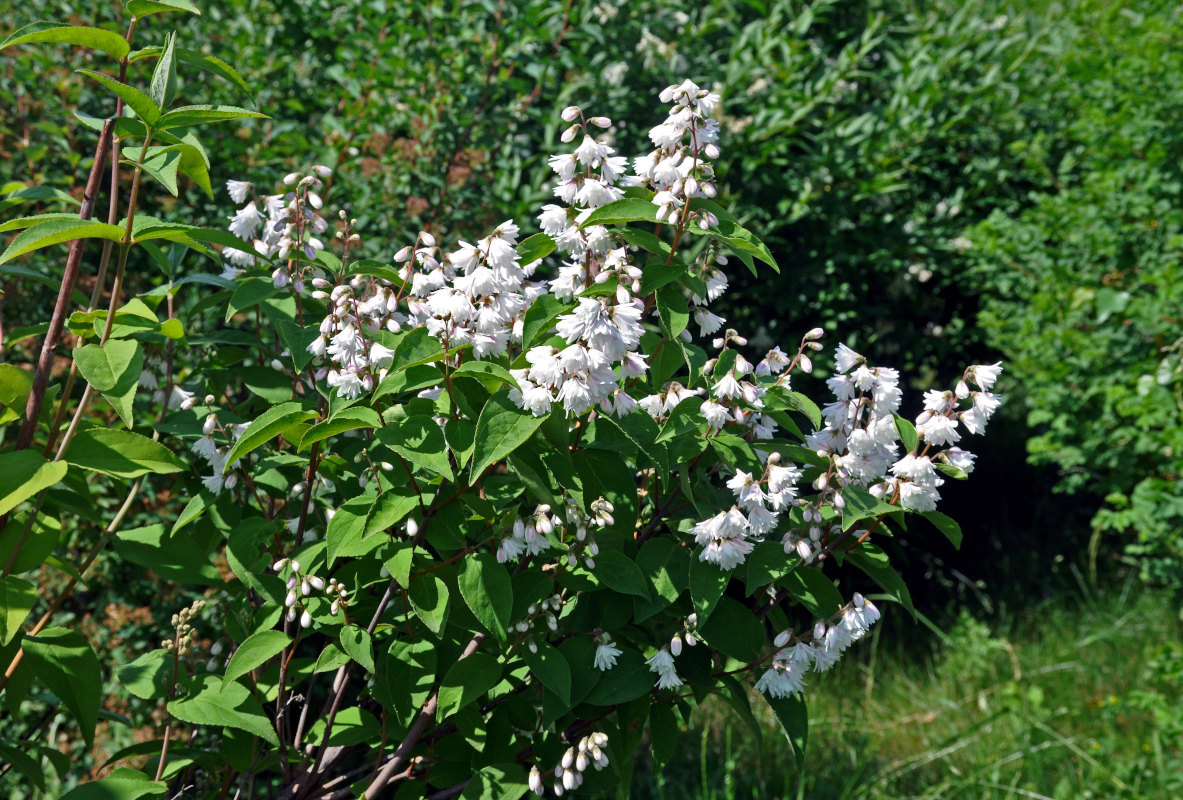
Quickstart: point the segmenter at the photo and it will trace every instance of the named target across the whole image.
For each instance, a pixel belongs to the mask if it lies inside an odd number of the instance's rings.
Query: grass
[[[1063,595],[993,626],[963,613],[929,656],[917,656],[915,643],[871,639],[850,652],[836,671],[814,679],[807,693],[811,722],[805,773],[797,774],[787,745],[762,701],[753,704],[762,731],[759,739],[723,704],[704,705],[690,720],[683,739],[664,769],[656,772],[648,759],[638,765],[632,796],[657,799],[806,798],[822,800],[896,798],[972,798],[976,800],[1183,797],[1183,656],[1176,599],[1130,581],[1110,589]],[[930,635],[917,625],[915,637]]]

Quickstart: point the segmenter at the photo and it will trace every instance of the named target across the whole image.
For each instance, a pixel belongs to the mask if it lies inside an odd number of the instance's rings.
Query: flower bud
[[[203,424],[203,434],[207,436],[211,435],[217,427],[217,419],[215,415],[209,414]]]
[[[612,123],[611,119],[605,116],[597,116],[589,119],[588,122],[601,128],[606,128],[610,127]]]
[[[572,105],[564,108],[560,115],[562,120],[566,122],[573,122],[582,114],[580,107]]]
[[[774,640],[774,646],[778,648],[782,648],[789,642],[790,636],[790,631],[785,630],[777,635]]]
[[[682,650],[682,640],[679,635],[675,635],[670,642],[670,650],[673,656],[678,657]]]
[[[811,373],[813,369],[812,361],[807,355],[801,354],[799,358],[799,365],[802,371],[806,373]]]
[[[311,625],[313,620],[311,615],[306,609],[300,617],[300,623],[301,627],[305,628],[309,628]]]
[[[579,125],[574,125],[564,131],[560,138],[563,143],[569,143],[574,140],[579,131]]]
[[[293,172],[286,175],[283,179],[283,183],[288,186],[294,185],[302,177],[300,173],[296,172]]]

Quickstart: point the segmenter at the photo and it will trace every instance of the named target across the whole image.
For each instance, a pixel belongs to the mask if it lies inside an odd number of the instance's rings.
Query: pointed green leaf
[[[52,218],[33,225],[15,237],[0,257],[1,265],[19,256],[51,245],[78,239],[100,238],[118,242],[122,240],[123,230],[116,226],[92,220],[80,220],[73,216]]]
[[[223,682],[227,684],[255,669],[283,651],[292,641],[288,635],[278,630],[261,630],[247,637],[235,652],[226,668]]]
[[[168,784],[163,781],[154,781],[142,772],[124,767],[119,767],[101,779],[80,785],[62,796],[60,800],[139,800],[143,798],[157,798],[167,794]]]
[[[449,592],[447,585],[436,574],[427,574],[412,579],[407,595],[408,599],[420,619],[432,633],[438,635],[447,619]]]
[[[185,470],[187,465],[161,444],[146,437],[132,432],[115,429],[95,428],[78,432],[70,442],[64,455],[65,461],[76,466],[115,477],[128,479],[151,473],[164,474],[179,472]]]
[[[817,618],[824,619],[834,616],[845,603],[841,594],[830,579],[826,577],[818,568],[798,566],[783,578],[782,583],[792,597],[800,601],[805,608]]]
[[[657,222],[656,214],[659,207],[650,201],[637,198],[625,197],[595,209],[579,226],[581,230],[594,225],[610,225],[638,221]]]
[[[562,653],[556,648],[544,641],[535,641],[536,652],[527,648],[522,650],[522,657],[535,677],[547,688],[566,704],[571,704],[572,677],[570,665]]]
[[[444,675],[439,694],[437,718],[442,721],[489,691],[500,681],[502,667],[494,657],[484,653],[476,652],[452,665]]]
[[[711,614],[726,588],[731,576],[731,572],[722,570],[717,564],[694,557],[690,565],[690,588],[692,602],[700,623],[705,621]]]
[[[544,232],[533,235],[518,243],[515,249],[519,256],[522,266],[528,265],[543,258],[556,250],[556,244],[552,238]]]
[[[478,553],[464,560],[464,570],[459,577],[459,588],[463,599],[483,626],[502,641],[507,641],[513,602],[512,586],[508,570],[489,553]]]
[[[648,601],[650,597],[644,574],[634,561],[623,553],[611,550],[602,550],[595,558],[593,573],[600,581],[610,588],[621,593],[634,595]]]
[[[33,584],[20,578],[11,575],[0,579],[0,646],[7,646],[19,631],[26,618],[38,600],[36,588]]]
[[[470,480],[475,481],[489,466],[506,456],[531,437],[545,421],[546,417],[536,417],[528,411],[518,408],[508,397],[508,393],[503,390],[490,398],[482,410],[477,422],[475,445]]]
[[[200,124],[241,119],[264,118],[269,118],[268,115],[233,106],[223,105],[195,105],[181,107],[170,111],[160,116],[157,124],[161,130],[168,130]]]
[[[137,18],[142,18],[155,13],[179,11],[201,16],[201,12],[191,0],[128,0],[125,5],[127,11]]]
[[[88,747],[92,746],[102,691],[102,681],[99,662],[86,639],[76,632],[63,628],[48,628],[35,636],[26,635],[21,643],[26,654],[23,668],[29,670],[53,692],[71,712],[78,722],[82,736]]]
[[[897,600],[916,618],[916,613],[907,587],[901,576],[890,564],[888,556],[881,548],[867,540],[857,548],[846,554],[846,558],[875,581],[886,592]]]
[[[17,772],[40,791],[44,792],[45,788],[44,775],[39,759],[33,758],[23,750],[0,743],[0,761],[6,762]]]
[[[550,294],[546,294],[536,299],[527,311],[523,319],[523,350],[530,348],[541,335],[545,334],[553,328],[554,320],[571,309],[571,305],[567,304]]]
[[[784,698],[765,697],[789,743],[798,772],[805,769],[805,754],[808,736],[808,719],[807,708],[804,700],[800,694]]]
[[[453,474],[443,432],[437,422],[431,417],[416,415],[389,424],[377,433],[375,438],[401,455],[414,467],[422,467],[452,480]]]
[[[177,80],[176,61],[174,51],[175,33],[170,33],[165,35],[165,44],[161,55],[154,71],[150,87],[150,97],[157,107],[162,109],[168,107],[172,102],[175,96]]]
[[[6,514],[19,504],[60,481],[66,476],[67,466],[60,462],[50,462],[33,449],[0,454],[0,515]]]
[[[161,116],[160,109],[149,96],[135,88],[92,70],[80,69],[79,72],[92,78],[97,81],[118,97],[150,127],[155,127]]]
[[[936,526],[956,548],[960,548],[962,540],[962,532],[958,523],[950,517],[940,512],[934,511],[923,512],[922,515]]]
[[[301,404],[293,401],[276,406],[268,410],[251,422],[246,431],[241,435],[228,454],[226,463],[228,470],[233,463],[287,430],[316,416],[315,412],[304,410]]]
[[[207,674],[197,678],[194,682],[194,691],[189,697],[167,703],[168,711],[180,720],[194,724],[236,728],[248,732],[278,747],[279,741],[273,726],[260,705],[245,686],[236,682],[224,682],[216,676]]]
[[[342,628],[339,637],[342,648],[353,660],[369,673],[373,673],[375,669],[372,638],[370,633],[366,629],[354,624],[350,624]]]
[[[109,401],[128,428],[132,428],[132,404],[143,365],[143,356],[141,346],[136,340],[110,339],[105,345],[89,344],[74,350],[74,359],[82,376]]]
[[[894,424],[906,453],[911,453],[915,452],[918,442],[918,436],[913,424],[899,415],[893,412]]]
[[[0,50],[19,44],[34,42],[40,42],[72,44],[99,50],[119,59],[128,55],[130,48],[123,36],[114,32],[98,28],[82,26],[70,26],[54,22],[43,21],[31,23],[17,30],[0,43]]]
[[[317,424],[306,430],[298,445],[298,450],[303,451],[309,449],[313,443],[317,442],[346,431],[361,429],[371,429],[381,427],[382,423],[376,411],[370,408],[362,406],[343,409],[328,420]]]
[[[169,538],[162,523],[148,526],[118,531],[113,549],[126,561],[154,571],[162,578],[182,584],[199,584],[209,586],[221,586],[225,582],[205,551],[196,540],[185,534]]]
[[[158,699],[166,697],[172,685],[174,655],[163,649],[156,649],[143,654],[131,661],[117,668],[117,677],[120,684],[132,694],[143,699]]]
[[[715,239],[725,242],[741,255],[754,256],[770,266],[779,273],[779,267],[771,253],[761,240],[741,225],[736,218],[716,202],[700,198],[690,200],[691,209],[704,209],[714,214],[720,222],[717,226],[704,230],[692,224],[689,229],[692,233],[708,235]]]
[[[25,217],[17,218],[0,223],[0,232],[29,228],[34,226],[43,222],[63,220],[78,221],[78,215],[75,213],[61,212],[52,212],[44,214]]]

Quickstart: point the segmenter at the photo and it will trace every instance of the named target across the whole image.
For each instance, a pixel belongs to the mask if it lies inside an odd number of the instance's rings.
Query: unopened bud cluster
[[[175,651],[177,655],[182,656],[188,655],[192,649],[195,632],[190,623],[204,608],[207,603],[203,600],[197,600],[188,607],[172,615],[171,623],[175,630],[174,638],[161,641],[161,646],[166,650]]]
[[[608,743],[608,736],[601,732],[593,732],[565,751],[559,763],[554,769],[553,793],[557,796],[562,796],[565,792],[577,789],[583,783],[583,774],[590,766],[599,771],[609,764],[608,758],[604,751]],[[536,795],[542,796],[546,790],[541,771],[534,765],[529,774],[528,785]]]

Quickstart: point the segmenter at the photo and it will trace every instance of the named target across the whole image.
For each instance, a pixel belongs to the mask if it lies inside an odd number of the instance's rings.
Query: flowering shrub
[[[175,106],[177,64],[209,65],[173,41],[133,55],[156,60],[147,93],[125,82],[136,17],[193,9],[187,0],[130,0],[127,36],[43,22],[16,32],[0,46],[62,40],[104,51],[118,60],[120,80],[86,71],[119,99],[113,117],[95,122],[100,138],[83,212],[10,219],[0,228],[18,231],[0,261],[70,241],[61,293],[36,368],[4,367],[4,423],[20,432],[0,460],[6,560],[0,597],[5,700],[29,731],[6,726],[0,748],[30,785],[45,786],[44,748],[23,754],[21,744],[54,714],[38,682],[62,703],[89,747],[100,715],[102,665],[84,634],[58,613],[103,550],[190,590],[158,646],[115,668],[118,684],[152,732],[147,740],[112,755],[102,784],[115,796],[199,796],[372,797],[401,782],[418,796],[497,797],[605,790],[630,776],[633,753],[648,729],[658,760],[695,702],[720,694],[746,715],[752,685],[780,718],[798,767],[804,762],[809,674],[828,671],[881,615],[870,598],[837,590],[833,575],[852,565],[908,610],[909,592],[877,542],[921,515],[957,543],[958,525],[935,510],[943,477],[964,478],[974,467],[961,435],[982,433],[999,400],[991,393],[1000,365],[969,366],[949,390],[929,390],[914,423],[905,419],[898,374],[841,344],[823,408],[793,387],[822,348],[820,327],[760,355],[710,307],[727,289],[729,265],[777,267],[763,243],[717,203],[712,161],[719,155],[718,95],[687,80],[660,92],[668,116],[649,132],[653,149],[629,162],[600,137],[613,123],[573,105],[562,112],[567,152],[552,156],[554,202],[541,207],[534,236],[507,220],[477,242],[446,245],[424,231],[384,261],[356,258],[364,231],[346,213],[326,214],[328,167],[289,173],[276,195],[239,175],[226,186],[238,208],[222,232],[137,214],[146,177],[176,193],[180,174],[211,194],[210,160],[192,127],[259,114],[229,106]],[[69,313],[86,240],[103,239],[96,292],[87,309]],[[132,169],[129,197],[110,196],[110,222],[90,220],[109,149],[111,170]],[[156,263],[166,272],[160,285],[124,300],[133,270]],[[51,366],[67,327],[75,342],[69,371],[54,378]],[[62,590],[42,597],[36,583],[49,570],[71,576]],[[217,263],[220,273],[178,269],[188,251]],[[59,550],[60,530],[102,527]],[[107,309],[98,308],[111,256],[117,260]],[[150,524],[127,529],[122,522],[139,506]]]

